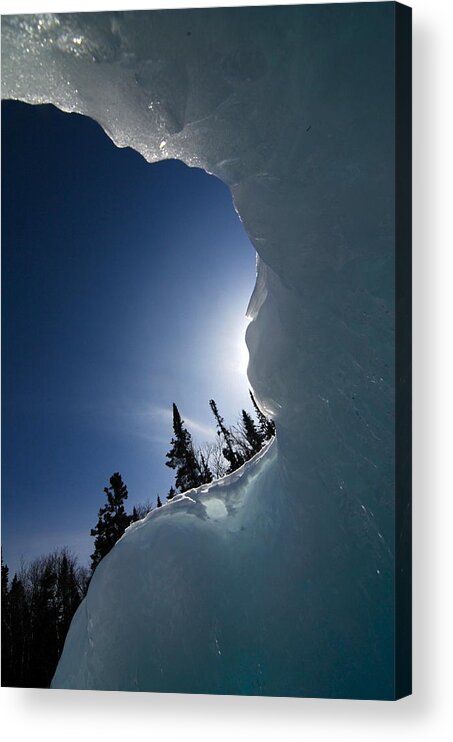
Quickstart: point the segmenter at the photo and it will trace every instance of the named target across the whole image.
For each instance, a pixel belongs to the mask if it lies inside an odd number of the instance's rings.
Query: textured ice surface
[[[259,255],[257,282],[250,304],[251,323],[246,334],[251,357],[249,377],[261,406],[275,416],[279,441],[246,467],[242,475],[176,500],[130,530],[100,565],[72,625],[53,687],[392,698],[394,691],[394,284],[394,7],[386,4],[368,4],[3,17],[3,95],[34,103],[52,102],[64,110],[81,112],[96,119],[118,146],[133,146],[149,161],[175,157],[215,174],[230,186],[238,212]]]

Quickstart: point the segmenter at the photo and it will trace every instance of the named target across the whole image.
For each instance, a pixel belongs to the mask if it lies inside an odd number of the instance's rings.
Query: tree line
[[[176,404],[173,404],[173,425],[174,435],[171,441],[171,449],[167,454],[166,465],[175,470],[175,486],[170,489],[166,499],[171,499],[178,492],[183,492],[211,482],[238,469],[248,460],[258,453],[266,442],[275,435],[275,423],[264,415],[258,406],[251,390],[250,395],[257,418],[256,424],[250,414],[243,409],[237,426],[226,427],[224,419],[220,414],[215,400],[211,399],[209,405],[216,421],[217,440],[212,443],[208,443],[196,450],[190,433],[185,427]]]
[[[215,401],[211,398],[209,405],[216,421],[216,441],[195,448],[192,436],[185,426],[177,406],[173,402],[173,434],[170,451],[166,455],[166,465],[175,471],[175,480],[165,498],[169,501],[178,494],[211,482],[235,471],[256,454],[275,434],[275,423],[260,410],[251,391],[250,395],[256,416],[256,423],[247,411],[243,410],[236,426],[227,427]],[[149,502],[134,507],[131,515],[126,512],[125,501],[128,497],[128,490],[119,472],[112,474],[108,487],[103,488],[107,500],[99,511],[97,524],[91,531],[91,535],[95,537],[94,551],[91,557],[91,570],[94,571],[99,563],[113,547],[131,523],[140,519],[153,509]],[[161,495],[157,495],[157,508],[162,507]]]
[[[144,517],[153,508],[150,501],[134,506],[131,514],[126,512],[125,502],[128,498],[128,490],[119,472],[114,472],[104,490],[105,502],[98,512],[98,521],[90,533],[95,539],[90,569],[80,566],[76,557],[65,548],[34,560],[29,566],[22,566],[10,581],[8,567],[1,558],[1,586],[2,608],[1,628],[2,650],[2,685],[20,687],[49,687],[61,654],[68,629],[75,612],[86,593],[91,578],[99,563],[109,552],[131,523]],[[216,440],[196,448],[176,405],[173,403],[173,434],[170,451],[166,455],[166,465],[175,471],[175,480],[166,496],[168,501],[178,494],[211,482],[235,471],[256,454],[275,434],[275,423],[263,414],[250,391],[256,418],[243,409],[236,425],[227,427],[215,401],[211,399],[209,405],[216,422]],[[158,494],[156,506],[162,508],[162,501]]]
[[[2,668],[2,685],[18,687],[49,687],[60,656],[71,620],[86,591],[89,578],[89,570],[78,565],[77,560],[68,550],[63,549],[34,560],[28,567],[23,566],[10,583],[8,568],[1,557],[1,586],[2,608],[1,618]]]

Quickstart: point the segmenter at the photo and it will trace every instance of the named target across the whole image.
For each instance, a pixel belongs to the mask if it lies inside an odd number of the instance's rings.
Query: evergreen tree
[[[202,475],[203,483],[211,483],[213,480],[213,475],[208,464],[207,460],[204,455],[203,451],[199,451],[199,465]]]
[[[160,499],[160,497],[158,494],[157,499],[157,508],[158,508],[162,507],[162,503]]]
[[[1,596],[2,604],[3,606],[3,601],[7,601],[8,594],[9,576],[9,570],[7,565],[3,561],[3,554],[1,549]]]
[[[209,402],[210,406],[217,423],[218,428],[217,433],[219,436],[223,436],[224,444],[225,444],[222,450],[223,455],[230,465],[227,473],[231,473],[240,467],[244,463],[245,459],[243,455],[238,451],[234,444],[234,439],[230,431],[224,426],[224,420],[220,415],[215,401],[212,398]]]
[[[104,488],[104,492],[107,497],[107,502],[99,511],[99,515],[98,522],[95,528],[91,530],[91,535],[95,537],[95,549],[91,557],[93,573],[102,558],[108,554],[120,537],[121,537],[131,521],[131,517],[126,512],[124,506],[124,501],[128,496],[127,488],[122,479],[121,475],[117,472],[112,475],[109,487]]]
[[[11,585],[8,598],[8,613],[9,623],[8,642],[6,646],[2,646],[2,661],[4,651],[8,652],[8,667],[10,675],[8,680],[2,676],[2,685],[8,685],[18,687],[30,687],[28,680],[30,625],[30,615],[23,583],[15,573]]]
[[[166,497],[166,498],[169,502],[176,494],[176,491],[174,487],[172,485]]]
[[[87,570],[77,566],[77,560],[64,549],[36,559],[27,567],[22,567],[19,576],[15,574],[8,594],[7,609],[2,616],[6,620],[5,634],[2,643],[2,685],[7,686],[30,687],[49,687],[74,613],[86,591],[87,583]]]
[[[173,402],[173,425],[174,435],[171,441],[172,449],[166,454],[166,465],[171,468],[176,470],[175,480],[176,488],[180,492],[184,492],[188,490],[199,486],[204,483],[203,474],[201,470],[194,451],[191,434],[185,429],[177,406]]]
[[[242,410],[242,418],[241,423],[243,432],[246,442],[246,444],[250,452],[250,457],[260,451],[264,444],[265,440],[265,434],[258,430],[251,416],[244,410]]]
[[[249,392],[257,417],[259,430],[262,434],[264,436],[264,440],[270,440],[276,433],[276,429],[274,421],[266,416],[259,408],[253,394],[250,389]]]
[[[9,571],[7,566],[3,561],[3,555],[1,551],[1,646],[2,650],[1,655],[1,663],[2,685],[9,685],[11,670],[11,651],[10,628],[11,624],[9,598]]]
[[[144,518],[152,509],[151,501],[148,498],[145,502],[137,504],[133,509],[133,512],[131,518],[131,522],[135,522]]]

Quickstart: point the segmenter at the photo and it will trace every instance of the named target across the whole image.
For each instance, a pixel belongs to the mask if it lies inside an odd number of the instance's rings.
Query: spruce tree
[[[174,435],[171,441],[171,449],[166,456],[166,465],[171,468],[176,470],[175,480],[176,488],[179,492],[184,492],[188,490],[199,486],[204,483],[203,475],[196,457],[190,433],[185,428],[177,406],[173,402],[173,425]]]
[[[124,501],[128,496],[128,492],[120,474],[116,471],[110,479],[110,486],[104,488],[104,492],[107,497],[107,502],[99,511],[99,515],[98,522],[95,528],[91,530],[91,535],[95,537],[95,549],[91,557],[93,573],[102,558],[107,555],[124,532],[131,522],[131,517],[126,512],[124,506]]]
[[[157,508],[158,508],[162,507],[162,503],[160,499],[160,497],[158,494],[157,499]]]
[[[176,496],[176,491],[174,487],[172,485],[166,497],[167,500],[169,501],[174,498],[175,494]]]
[[[250,452],[250,457],[260,451],[264,444],[265,440],[265,436],[256,426],[251,416],[244,410],[242,410],[242,421],[241,421],[243,432],[247,446]]]
[[[270,440],[276,433],[276,429],[274,421],[266,416],[259,408],[253,394],[250,389],[249,392],[257,417],[259,430],[263,435],[265,440]]]
[[[133,507],[133,513],[132,511],[131,521],[134,522],[144,519],[153,508],[149,497],[144,503],[140,503]]]
[[[236,470],[244,463],[245,459],[243,455],[238,451],[234,444],[233,434],[225,427],[224,420],[220,415],[215,401],[212,398],[209,402],[210,406],[217,423],[218,428],[217,433],[219,436],[223,436],[224,444],[225,444],[222,450],[223,455],[229,464],[228,474]]]

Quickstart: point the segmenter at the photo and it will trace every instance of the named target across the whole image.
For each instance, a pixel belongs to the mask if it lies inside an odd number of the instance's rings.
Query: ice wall
[[[132,146],[150,161],[174,157],[215,174],[230,186],[237,209],[259,256],[257,284],[249,306],[253,321],[246,332],[251,359],[249,377],[261,405],[277,419],[278,444],[254,465],[253,473],[234,488],[242,515],[229,512],[229,481],[204,496],[219,501],[210,514],[202,495],[172,504],[126,535],[99,568],[73,624],[53,685],[59,687],[390,698],[394,692],[394,311],[394,7],[393,3],[340,5],[81,14],[3,17],[2,27],[2,95],[34,103],[48,102],[95,118],[118,146]]]

